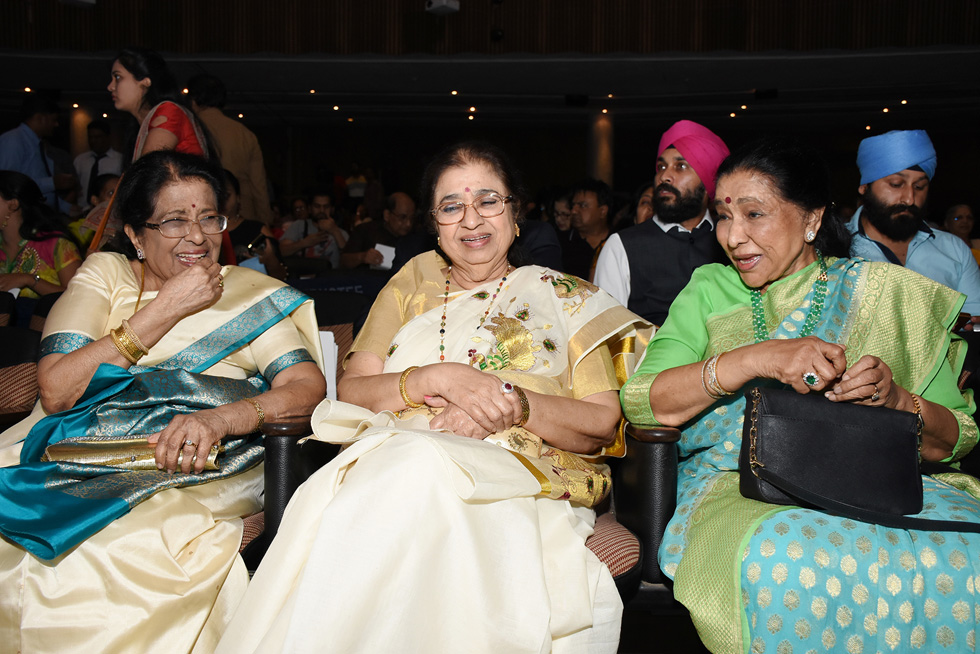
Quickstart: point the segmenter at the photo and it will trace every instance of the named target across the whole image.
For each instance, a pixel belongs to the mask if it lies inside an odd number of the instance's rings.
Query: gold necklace
[[[443,309],[439,333],[440,333],[439,356],[440,363],[445,361],[445,347],[444,342],[446,327],[448,301],[451,278],[452,266],[450,265],[447,271],[447,275],[443,303]],[[477,329],[481,328],[487,318],[495,300],[507,280],[507,276],[511,269],[509,263],[497,288],[491,297],[487,308],[480,320]]]

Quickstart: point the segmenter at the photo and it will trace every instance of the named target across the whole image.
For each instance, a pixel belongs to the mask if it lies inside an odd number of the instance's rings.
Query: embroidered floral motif
[[[490,295],[487,291],[480,291],[476,293],[472,296],[472,297],[478,300],[483,300],[487,299]]]
[[[390,347],[387,352],[387,358],[390,358],[394,353],[398,347],[398,343],[393,343]]]
[[[543,340],[543,345],[546,351],[553,353],[558,350],[558,346],[549,337]]]
[[[557,278],[549,274],[541,276],[541,280],[550,282],[555,290],[556,296],[561,298],[580,297],[584,299],[595,293],[599,289],[594,285],[578,277],[567,275],[559,275]]]
[[[535,361],[534,353],[541,350],[541,346],[534,344],[531,332],[516,318],[507,317],[502,312],[493,317],[485,327],[495,338],[494,352],[486,356],[482,354],[470,357],[471,365],[477,365],[482,369],[490,368],[496,370],[508,369],[530,370]]]
[[[514,314],[515,318],[522,321],[527,321],[530,317],[530,311],[528,303],[524,303],[525,308],[518,311]]]

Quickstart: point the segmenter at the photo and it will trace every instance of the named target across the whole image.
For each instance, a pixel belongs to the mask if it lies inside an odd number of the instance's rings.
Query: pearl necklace
[[[800,338],[810,335],[814,330],[822,314],[827,291],[827,264],[818,249],[817,254],[820,272],[814,287],[814,293],[811,306],[804,323],[799,333]],[[762,302],[762,292],[758,289],[752,289],[750,293],[753,318],[753,325],[756,344],[769,339]]]
[[[444,342],[446,327],[448,301],[451,278],[452,266],[450,265],[448,269],[444,294],[443,305],[443,309],[439,332],[440,336],[439,353],[439,359],[440,363],[445,361],[445,347]],[[477,329],[481,328],[487,318],[495,300],[507,279],[507,277],[512,267],[508,264],[504,275],[490,299],[489,305],[480,320]]]

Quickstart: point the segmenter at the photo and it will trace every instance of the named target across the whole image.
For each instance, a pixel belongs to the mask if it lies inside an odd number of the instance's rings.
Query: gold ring
[[[224,286],[224,282],[223,275],[222,277],[219,273],[218,278],[218,285],[219,287],[223,287]]]

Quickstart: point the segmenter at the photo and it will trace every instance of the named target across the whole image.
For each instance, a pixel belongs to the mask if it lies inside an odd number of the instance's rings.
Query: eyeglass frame
[[[191,226],[196,224],[203,234],[208,235],[215,235],[223,233],[227,229],[228,221],[228,217],[220,214],[209,214],[203,218],[222,218],[224,223],[220,230],[216,232],[206,232],[201,225],[200,219],[195,221],[183,218],[173,218],[165,220],[159,223],[154,223],[146,222],[143,226],[158,231],[162,237],[166,238],[177,239],[186,237],[191,232]],[[163,233],[162,226],[167,223],[177,221],[187,224],[187,231],[181,235],[175,236],[168,236]]]
[[[449,226],[457,224],[462,221],[465,216],[466,208],[472,208],[481,218],[493,218],[504,214],[506,210],[506,205],[514,201],[514,196],[510,195],[504,196],[496,192],[491,192],[482,194],[473,198],[473,202],[467,203],[460,201],[444,202],[429,211],[436,223],[443,226]],[[501,212],[490,216],[486,216],[479,211],[475,206],[478,201],[489,196],[495,196],[501,199],[502,203],[502,207]],[[458,220],[451,222],[440,222],[437,216],[437,212],[450,205],[460,205],[463,209]]]

